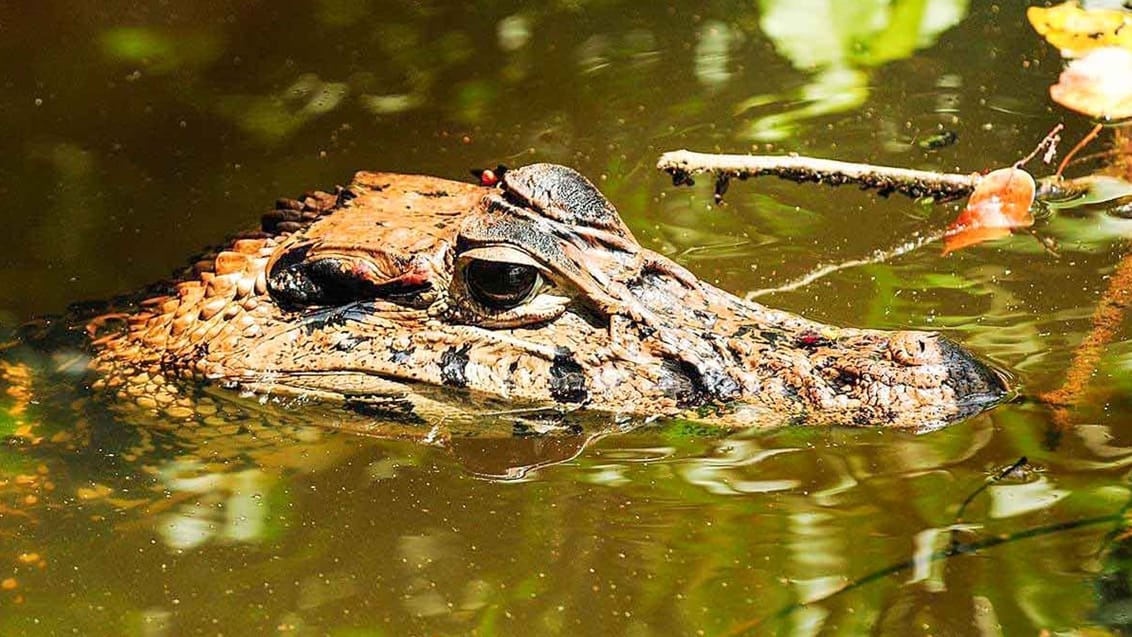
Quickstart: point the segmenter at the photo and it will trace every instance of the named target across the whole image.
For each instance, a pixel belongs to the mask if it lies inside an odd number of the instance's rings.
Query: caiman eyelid
[[[432,284],[423,272],[409,268],[392,276],[383,272],[376,263],[353,255],[330,252],[311,255],[313,245],[300,245],[277,258],[267,268],[267,285],[269,293],[282,307],[294,309],[308,307],[333,307],[360,301],[382,299],[414,307],[423,303],[418,297],[432,288]]]
[[[509,263],[533,267],[545,276],[549,276],[549,270],[542,264],[525,251],[509,246],[500,245],[475,248],[464,251],[457,256],[458,262],[462,265],[472,260],[480,260],[501,263]]]

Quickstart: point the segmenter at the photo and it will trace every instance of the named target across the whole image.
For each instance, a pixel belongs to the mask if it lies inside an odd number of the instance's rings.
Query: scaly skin
[[[509,171],[500,187],[490,188],[428,177],[362,172],[339,194],[313,193],[299,201],[283,200],[264,218],[263,231],[240,238],[193,267],[166,294],[147,299],[129,314],[102,316],[89,324],[97,384],[174,418],[191,416],[192,409],[172,378],[202,379],[244,392],[306,396],[403,414],[425,413],[424,401],[494,396],[520,405],[575,407],[642,416],[675,415],[697,407],[701,416],[733,426],[770,426],[791,423],[879,426],[928,431],[979,411],[1001,398],[1006,390],[999,377],[954,344],[933,333],[835,328],[749,302],[706,284],[674,262],[639,245],[611,206],[590,183],[569,168],[540,164]],[[491,309],[478,268],[485,262],[518,264],[516,282],[538,270],[545,285],[513,307]],[[488,287],[523,288],[502,277]]]

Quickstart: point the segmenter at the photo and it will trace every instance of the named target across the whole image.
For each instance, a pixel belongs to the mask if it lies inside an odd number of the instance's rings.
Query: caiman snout
[[[953,389],[957,396],[970,398],[978,402],[999,398],[1009,390],[1002,375],[996,372],[962,348],[939,334],[917,331],[901,331],[894,334],[889,341],[888,349],[893,361],[909,366],[942,365],[947,371],[947,377],[944,383]]]
[[[966,405],[976,412],[989,402],[1001,400],[1009,391],[1004,374],[992,369],[961,347],[941,336],[937,336],[935,341],[944,365],[948,368],[948,377],[945,384],[951,387],[960,398],[961,405]]]
[[[889,354],[894,362],[913,368],[921,367],[938,371],[942,376],[942,385],[952,391],[957,409],[957,418],[965,417],[985,409],[988,404],[999,401],[1009,390],[1005,375],[995,370],[955,343],[936,333],[917,331],[901,331],[893,334],[888,343]]]

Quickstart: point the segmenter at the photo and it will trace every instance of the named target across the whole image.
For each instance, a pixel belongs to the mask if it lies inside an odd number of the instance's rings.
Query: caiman
[[[360,172],[347,187],[278,201],[257,231],[239,236],[123,311],[96,317],[86,325],[93,385],[173,421],[195,417],[182,387],[204,382],[245,394],[329,402],[364,414],[423,420],[436,404],[466,404],[486,398],[523,408],[582,409],[645,417],[691,414],[734,427],[803,424],[870,426],[926,431],[981,411],[1003,398],[1007,386],[1001,375],[938,333],[831,327],[747,301],[705,283],[672,260],[641,246],[608,200],[582,175],[561,165],[535,164],[507,171],[497,186],[485,186],[424,176]]]

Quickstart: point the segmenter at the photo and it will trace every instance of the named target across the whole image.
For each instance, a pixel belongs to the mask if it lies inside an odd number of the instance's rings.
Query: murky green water
[[[923,437],[872,430],[792,430],[723,436],[673,422],[597,439],[484,438],[458,441],[452,449],[326,433],[252,448],[197,441],[188,446],[158,423],[141,432],[64,390],[47,400],[15,394],[4,398],[3,434],[33,422],[44,443],[11,442],[0,449],[0,634],[249,635],[769,634],[1011,635],[1086,629],[1121,631],[1132,615],[1121,515],[1130,498],[1132,345],[1121,329],[1083,395],[1084,406],[1059,424],[1033,396],[1060,386],[1129,230],[1128,221],[1073,210],[1038,227],[1060,243],[1057,259],[1026,234],[945,257],[931,246],[888,263],[843,271],[801,290],[759,299],[833,324],[939,329],[1011,371],[1021,383],[1022,401]],[[1022,23],[1024,2],[712,2],[702,7],[576,0],[524,5],[326,0],[306,4],[198,2],[0,3],[0,191],[6,232],[0,234],[0,323],[10,326],[80,299],[107,298],[161,278],[202,247],[252,224],[276,197],[346,182],[358,168],[464,177],[472,167],[552,161],[570,164],[597,181],[645,244],[673,256],[704,278],[739,293],[779,284],[821,263],[860,256],[948,223],[955,209],[765,179],[732,185],[725,207],[712,207],[710,184],[677,190],[652,165],[664,150],[785,151],[914,167],[969,171],[1010,164],[1063,118],[1074,141],[1089,124],[1052,107],[1045,96],[1061,60]],[[931,151],[917,143],[945,130],[958,134],[958,144]],[[1023,456],[1027,469],[977,493],[990,477]]]

